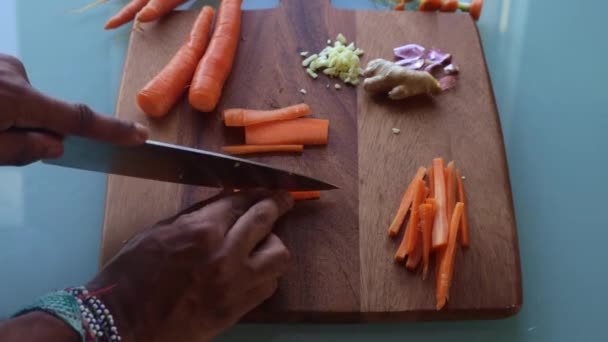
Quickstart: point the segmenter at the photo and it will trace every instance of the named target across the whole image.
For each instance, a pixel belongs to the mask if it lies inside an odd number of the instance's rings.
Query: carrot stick
[[[446,179],[446,210],[448,223],[450,221],[456,200],[456,184],[454,175],[455,169],[454,161],[450,161],[447,166],[445,175]]]
[[[462,177],[459,171],[457,169],[456,173],[456,177],[458,190],[458,201],[463,203],[464,207],[462,215],[461,228],[461,243],[463,247],[469,247],[469,234],[468,229],[467,210],[467,206],[466,195],[463,182]]]
[[[403,196],[398,209],[396,215],[389,228],[388,232],[390,237],[394,237],[398,235],[406,215],[409,209],[413,199],[415,188],[417,181],[423,178],[425,174],[426,170],[424,167],[419,167],[415,175],[410,183],[407,188]]]
[[[290,192],[290,194],[293,198],[293,199],[297,201],[302,200],[308,200],[319,199],[322,192],[318,191],[298,191],[296,192]]]
[[[237,108],[228,109],[223,112],[223,117],[225,125],[231,127],[248,126],[267,122],[294,119],[308,115],[311,113],[310,107],[304,103],[299,104],[282,108],[273,110],[257,110]]]
[[[303,151],[303,145],[236,145],[232,146],[226,146],[222,147],[223,152],[227,154],[234,155],[253,154],[257,153],[280,152],[299,152]]]
[[[221,96],[223,86],[230,73],[240,38],[241,14],[241,8],[242,0],[224,0],[220,3],[214,31],[208,50],[200,61],[195,73],[189,92],[189,102],[195,108],[203,112],[209,112],[214,110]]]
[[[246,144],[251,145],[267,145],[290,144],[315,145],[325,145],[328,141],[328,137],[329,121],[324,119],[299,118],[301,119],[288,120],[264,123],[245,127],[245,136]]]
[[[421,11],[436,11],[440,9],[442,4],[440,0],[422,0],[419,5],[418,10]]]
[[[419,264],[422,258],[422,238],[423,240],[422,233],[417,228],[415,234],[417,235],[416,242],[415,246],[413,250],[409,255],[406,264],[406,268],[411,271],[415,271]]]
[[[432,235],[433,249],[441,248],[446,245],[448,237],[448,225],[446,207],[446,192],[444,172],[444,162],[442,158],[435,158],[433,161],[434,174],[435,194],[435,198],[437,206]]]
[[[439,276],[437,282],[436,296],[437,302],[436,309],[440,310],[444,307],[449,296],[449,291],[454,270],[454,260],[455,256],[457,235],[464,206],[462,202],[458,202],[455,207],[450,225],[449,234],[449,240],[443,256],[440,261],[440,265]]]
[[[107,30],[114,29],[134,19],[136,15],[150,0],[133,0],[126,5],[117,13],[107,21],[104,27]]]
[[[434,216],[433,208],[433,204],[429,203],[424,204],[420,205],[420,214],[422,230],[422,253],[423,271],[422,276],[424,281],[427,277],[428,269],[430,259],[430,255],[432,240],[432,228]]]
[[[429,183],[430,191],[429,196],[430,198],[434,198],[435,197],[434,184],[434,173],[432,165],[431,165],[428,170],[428,175],[427,179]]]
[[[137,15],[137,19],[141,22],[148,22],[156,20],[160,18],[170,12],[175,8],[188,0],[149,0],[148,4],[140,10]]]
[[[213,21],[214,11],[212,7],[205,6],[199,14],[185,42],[165,67],[150,81],[145,86],[137,95],[137,102],[140,108],[148,115],[154,117],[161,117],[167,114],[179,99],[184,92],[186,87],[191,80],[196,69],[198,63],[204,54],[208,44],[211,27]]]
[[[419,217],[418,212],[418,208],[420,203],[424,185],[422,179],[416,179],[414,185],[412,205],[409,220],[401,242],[395,255],[395,260],[398,262],[402,262],[405,258],[405,256],[412,252],[416,243]]]
[[[458,10],[459,6],[459,4],[457,0],[447,0],[443,2],[439,10],[442,12],[455,12]]]

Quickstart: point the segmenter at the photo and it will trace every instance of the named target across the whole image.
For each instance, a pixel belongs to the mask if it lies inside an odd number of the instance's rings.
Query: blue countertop
[[[344,325],[241,325],[226,332],[217,340],[283,341],[392,341],[398,340],[453,341],[608,341],[604,312],[608,299],[608,273],[602,261],[608,260],[608,226],[603,212],[608,184],[602,180],[608,168],[608,141],[605,132],[608,128],[608,108],[605,104],[608,69],[603,63],[608,50],[604,17],[608,10],[608,2],[595,0],[579,3],[551,0],[518,1],[510,0],[486,0],[479,26],[500,114],[506,147],[519,235],[524,287],[523,310],[515,317],[501,321]],[[49,290],[86,282],[97,269],[106,180],[104,175],[52,167],[38,163],[22,168],[0,167],[0,318]],[[2,0],[0,6],[0,52],[18,55],[26,65],[31,82],[44,92],[69,100],[87,103],[100,112],[111,113],[114,108],[129,32],[128,27],[109,33],[101,29],[105,20],[121,7],[125,1],[111,1],[81,14],[65,13],[69,9],[81,7],[92,0],[41,1],[37,0]],[[333,1],[337,7],[382,8],[375,1]],[[278,0],[245,0],[245,7],[273,7]]]

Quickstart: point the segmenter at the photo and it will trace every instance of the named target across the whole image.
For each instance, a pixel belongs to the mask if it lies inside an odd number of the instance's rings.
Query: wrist
[[[0,340],[9,342],[12,341],[55,341],[80,342],[80,335],[63,321],[49,313],[42,311],[33,311],[17,317],[3,323],[0,327]]]
[[[129,303],[128,299],[129,298],[123,295],[124,290],[121,285],[117,284],[116,285],[104,286],[95,280],[94,280],[86,285],[86,289],[91,293],[95,293],[96,297],[101,300],[113,318],[114,323],[120,333],[121,339],[122,342],[136,340],[135,336],[134,317],[129,309],[133,307],[132,303]]]

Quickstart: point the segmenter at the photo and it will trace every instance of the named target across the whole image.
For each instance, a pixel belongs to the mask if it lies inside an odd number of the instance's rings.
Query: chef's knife
[[[83,138],[70,136],[64,139],[64,153],[61,158],[44,160],[44,163],[74,168],[154,180],[202,186],[244,189],[256,188],[279,189],[294,191],[317,190],[329,190],[338,188],[319,180],[272,167],[264,164],[211,152],[149,140],[144,145],[124,147]]]

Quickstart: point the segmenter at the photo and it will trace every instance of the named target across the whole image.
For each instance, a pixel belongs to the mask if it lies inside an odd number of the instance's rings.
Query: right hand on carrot
[[[146,141],[148,134],[147,129],[141,125],[106,117],[96,113],[86,105],[68,103],[48,96],[38,91],[29,83],[24,66],[17,58],[7,55],[0,54],[0,165],[25,165],[40,159],[58,158],[63,152],[62,136],[72,134],[119,144],[138,144]]]
[[[289,252],[278,237],[272,233],[273,224],[294,205],[289,193],[240,192],[199,204],[188,213],[162,222],[132,238],[87,287],[92,291],[109,286],[116,285],[101,297],[114,316],[120,333],[126,339],[136,341],[201,341],[208,340],[233,324],[241,317],[271,296],[277,288],[278,278],[285,273],[290,264]]]

